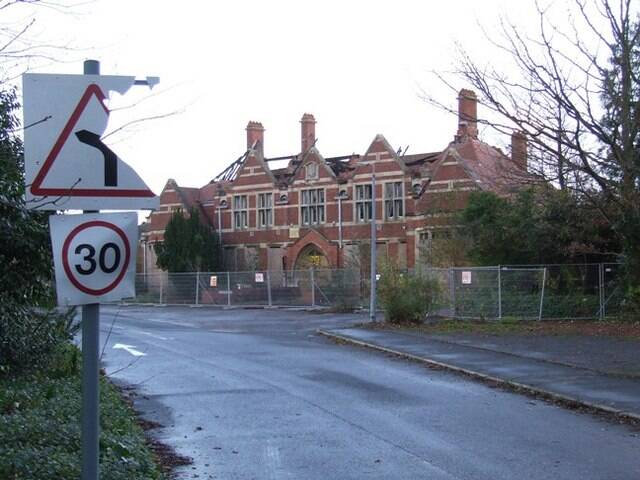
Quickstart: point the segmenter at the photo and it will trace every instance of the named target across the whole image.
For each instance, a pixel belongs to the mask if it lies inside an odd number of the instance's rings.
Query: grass
[[[27,373],[16,376],[0,376],[0,478],[8,480],[51,479],[69,479],[80,478],[80,456],[81,374],[78,350],[69,344],[61,347],[45,370]],[[100,446],[101,480],[159,480],[164,478],[153,454],[146,443],[144,433],[137,423],[135,413],[123,400],[118,390],[106,378],[101,378],[100,390],[101,424]]]
[[[410,330],[428,334],[443,334],[464,333],[484,335],[565,335],[604,336],[640,340],[640,320],[631,321],[627,320],[611,320],[601,321],[577,320],[555,321],[545,320],[541,321],[521,320],[511,317],[506,317],[501,320],[489,321],[474,321],[445,319],[432,323],[415,325],[407,323],[398,325],[386,323],[379,323],[373,326],[362,324],[367,328],[394,330]]]

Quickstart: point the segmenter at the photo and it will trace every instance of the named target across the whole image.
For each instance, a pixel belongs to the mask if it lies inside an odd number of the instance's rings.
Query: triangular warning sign
[[[30,187],[32,195],[43,196],[110,198],[118,197],[150,198],[156,196],[129,166],[115,155],[100,139],[107,123],[109,112],[105,104],[106,96],[97,84],[93,83],[87,87],[47,156]],[[97,158],[101,160],[103,168],[96,168],[95,161],[91,164],[85,163]],[[52,172],[61,161],[57,172]],[[68,158],[64,155],[66,147]]]

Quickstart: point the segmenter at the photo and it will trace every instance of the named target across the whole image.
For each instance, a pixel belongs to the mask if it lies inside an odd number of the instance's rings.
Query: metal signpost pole
[[[372,191],[371,195],[372,199],[371,218],[371,266],[370,289],[370,321],[376,321],[376,281],[377,265],[376,224],[376,188],[375,165],[372,161]]]
[[[82,375],[82,412],[81,433],[82,455],[81,476],[82,480],[99,480],[99,344],[99,303],[82,306],[82,356],[83,360]],[[88,59],[84,64],[84,75],[100,75],[100,65],[98,61]],[[84,213],[96,213],[92,211],[84,211]]]

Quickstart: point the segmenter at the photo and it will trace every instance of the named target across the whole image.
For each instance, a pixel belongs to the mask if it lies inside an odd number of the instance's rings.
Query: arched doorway
[[[301,250],[294,264],[294,270],[307,270],[311,268],[318,269],[329,269],[329,262],[326,256],[321,249],[311,242]]]

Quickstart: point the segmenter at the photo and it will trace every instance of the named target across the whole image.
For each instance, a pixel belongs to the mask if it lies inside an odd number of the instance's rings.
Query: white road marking
[[[142,356],[146,356],[146,353],[141,352],[135,349],[135,346],[128,345],[119,343],[117,343],[111,348],[116,349],[122,349],[126,351],[132,355],[137,357]]]
[[[280,458],[279,449],[274,445],[272,440],[268,440],[267,442],[265,454],[265,463],[267,478],[271,480],[277,480],[280,476],[281,463]]]
[[[198,326],[194,324],[189,322],[183,321],[180,322],[167,320],[150,318],[147,320],[152,321],[158,323],[162,323],[167,324],[184,327],[195,328]]]
[[[148,332],[140,331],[136,332],[138,333],[150,336],[157,339],[164,340],[172,340],[174,339],[165,337],[155,334]]]

